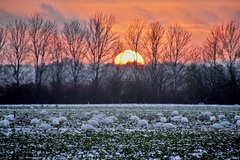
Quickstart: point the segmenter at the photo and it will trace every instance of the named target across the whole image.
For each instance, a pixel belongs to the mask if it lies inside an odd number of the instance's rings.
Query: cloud
[[[47,19],[53,22],[57,22],[55,23],[60,26],[64,24],[64,22],[68,22],[73,19],[79,19],[79,18],[72,16],[68,17],[70,18],[66,18],[62,12],[56,8],[55,8],[50,4],[46,3],[42,3],[41,5],[40,3],[40,9],[42,10],[36,11],[39,12],[41,16],[45,19]],[[30,14],[26,16],[20,16],[19,14],[8,11],[5,10],[0,8],[0,23],[8,23],[10,21],[17,19],[23,19],[28,20],[32,13],[33,15],[35,12],[33,12]]]
[[[209,10],[204,8],[202,8],[198,11],[197,15],[198,19],[199,22],[203,24],[212,23],[216,23],[218,20],[218,16],[216,14]]]
[[[240,9],[236,9],[238,10],[235,10],[232,17],[234,18],[232,19],[238,22],[240,22]]]
[[[227,11],[229,13],[229,17],[227,21],[229,21],[233,20],[239,23],[240,21],[240,9],[234,9],[228,8]]]
[[[70,20],[64,16],[64,15],[59,9],[55,8],[50,4],[46,3],[42,3],[41,5],[40,3],[41,11],[42,9],[41,14],[42,16],[47,18],[51,21],[53,21],[57,23],[58,24],[64,24],[62,23],[66,22]]]
[[[122,1],[116,0],[76,0],[77,2],[88,3],[119,3]]]
[[[9,22],[10,21],[17,19],[26,19],[26,17],[19,16],[10,12],[8,12],[2,9],[0,9],[0,23],[3,23],[4,24]]]
[[[154,19],[153,15],[154,15],[152,12],[141,7],[136,6],[136,7],[133,8],[137,11],[137,12],[139,16],[145,20],[150,21]]]

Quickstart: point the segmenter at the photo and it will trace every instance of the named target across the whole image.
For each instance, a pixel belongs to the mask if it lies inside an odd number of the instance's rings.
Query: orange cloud
[[[131,1],[127,0],[71,0],[67,1],[63,0],[42,0],[37,1],[27,0],[18,1],[12,0],[1,1],[0,12],[0,20],[5,21],[14,17],[26,17],[37,11],[48,19],[57,21],[59,24],[71,19],[86,19],[91,15],[97,11],[101,11],[114,14],[117,18],[119,22],[117,29],[122,33],[125,31],[130,21],[135,18],[141,18],[147,21],[159,20],[160,21],[167,25],[178,23],[183,26],[188,28],[193,34],[193,42],[200,43],[204,40],[208,32],[213,25],[232,20],[240,21],[240,5],[239,0],[221,0],[215,1],[203,0],[198,2],[190,0],[135,0]]]

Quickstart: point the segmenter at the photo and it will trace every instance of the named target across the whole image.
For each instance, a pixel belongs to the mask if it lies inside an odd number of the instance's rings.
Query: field
[[[30,120],[36,117],[40,122],[35,124],[23,123],[10,122],[9,127],[0,127],[0,159],[170,159],[174,160],[181,159],[240,159],[240,127],[236,124],[235,115],[240,113],[240,105],[180,105],[122,104],[107,105],[4,105],[0,106],[0,118],[3,119],[7,115],[13,114],[15,110],[18,117],[28,114]],[[217,119],[199,120],[199,115],[206,112]],[[62,116],[66,117],[67,121],[61,122],[57,125],[52,122],[53,117],[60,117]],[[225,126],[221,128],[217,128],[212,125],[226,120],[230,122],[229,126]],[[188,122],[173,119],[174,116],[179,117],[186,117]],[[167,123],[171,123],[177,128],[166,128],[162,126]],[[86,125],[90,123],[90,119],[100,122],[94,126]],[[50,128],[44,128],[39,126],[43,123],[51,124]],[[166,117],[167,122],[161,122],[161,117]],[[133,119],[133,115],[140,118],[140,120]],[[224,114],[224,120],[219,117]]]

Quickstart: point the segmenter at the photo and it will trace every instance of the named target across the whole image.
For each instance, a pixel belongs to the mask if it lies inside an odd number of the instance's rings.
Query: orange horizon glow
[[[117,55],[114,60],[114,64],[117,65],[121,65],[134,64],[132,63],[139,65],[144,65],[145,63],[143,57],[138,53],[134,51],[130,50],[126,50],[122,52]]]
[[[209,1],[205,0],[201,1],[194,1],[184,0],[180,1],[172,0],[167,1],[163,0],[134,0],[130,1],[122,0],[109,1],[99,0],[91,0],[87,1],[79,0],[78,1],[74,0],[65,1],[61,0],[45,0],[31,1],[23,0],[21,1],[11,0],[1,1],[0,10],[0,22],[8,22],[9,20],[27,17],[36,12],[38,12],[45,18],[61,25],[66,22],[72,19],[78,19],[87,20],[94,12],[101,11],[115,15],[119,23],[116,27],[117,32],[124,36],[129,23],[136,18],[140,18],[148,22],[157,21],[161,21],[167,26],[178,23],[192,32],[192,41],[197,45],[203,43],[212,26],[233,20],[238,22],[240,21],[239,10],[239,0],[229,0]],[[26,6],[31,6],[31,7],[26,10]],[[130,13],[125,11],[131,11]]]

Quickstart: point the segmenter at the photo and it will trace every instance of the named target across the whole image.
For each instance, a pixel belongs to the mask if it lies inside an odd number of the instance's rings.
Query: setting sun
[[[138,65],[144,65],[144,60],[142,56],[138,53],[134,51],[130,50],[126,50],[118,54],[114,60],[114,64],[119,65],[124,65],[128,64],[135,63]]]

